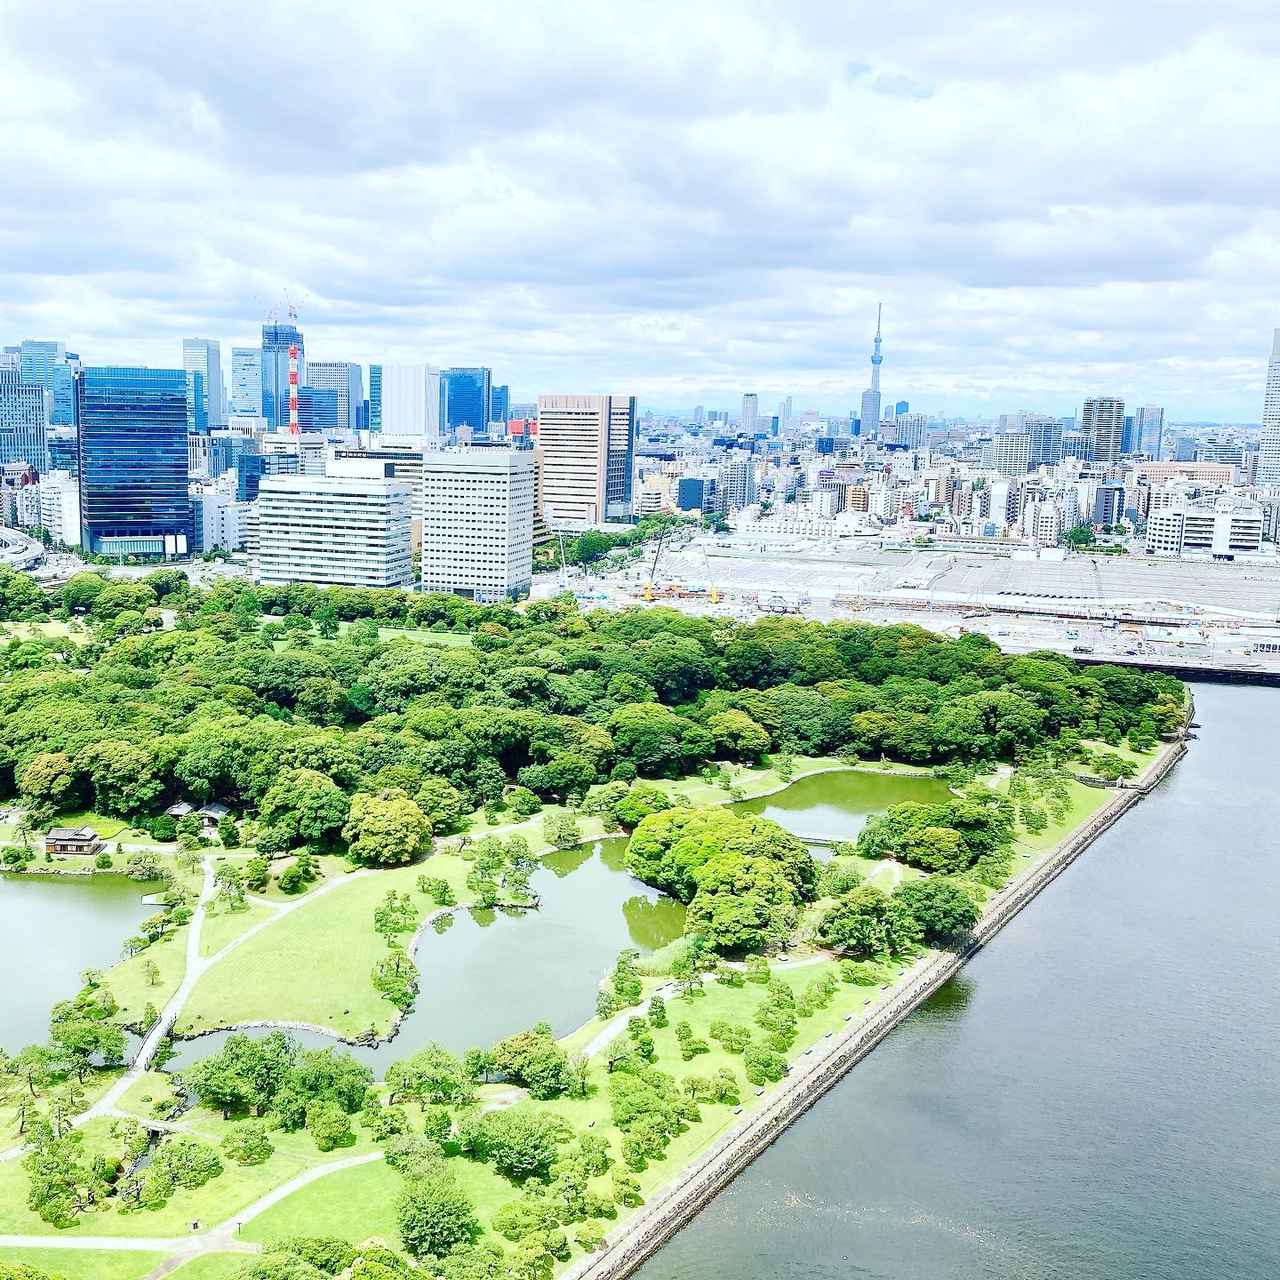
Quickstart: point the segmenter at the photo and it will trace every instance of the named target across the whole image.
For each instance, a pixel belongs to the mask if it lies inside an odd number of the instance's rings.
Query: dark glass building
[[[91,552],[109,555],[182,556],[189,553],[192,535],[192,506],[188,489],[187,409],[188,378],[184,370],[125,367],[86,368],[77,374],[75,406],[79,439],[79,472],[83,547]]]
[[[491,393],[489,422],[507,422],[510,416],[510,404],[509,385],[492,386]]]
[[[369,364],[369,392],[367,404],[367,429],[374,432],[380,432],[382,428],[383,365],[379,364]]]
[[[450,368],[442,371],[440,376],[442,401],[445,411],[443,423],[446,435],[454,435],[461,426],[470,426],[476,433],[485,431],[491,418],[491,371],[487,368]]]
[[[307,387],[300,387],[298,391],[298,416],[300,433],[335,431],[339,428],[339,398],[336,390]]]
[[[287,430],[289,426],[289,347],[295,344],[298,348],[298,379],[300,387],[305,381],[305,345],[303,335],[295,325],[266,323],[262,327],[262,413],[271,431]]]

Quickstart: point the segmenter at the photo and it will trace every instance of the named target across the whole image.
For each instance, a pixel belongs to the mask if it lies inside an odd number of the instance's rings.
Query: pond
[[[4,990],[0,1002],[0,1048],[13,1052],[31,1043],[46,1041],[50,1008],[58,1001],[73,996],[81,986],[79,973],[88,968],[107,968],[119,960],[121,944],[156,909],[143,904],[142,897],[157,886],[134,882],[121,875],[45,876],[7,874],[0,877],[0,971],[4,976]]]
[[[738,802],[731,807],[738,813],[762,814],[797,835],[811,839],[837,838],[841,840],[855,840],[871,815],[903,802],[937,803],[946,800],[950,794],[947,784],[930,776],[881,773],[863,770],[843,770],[810,775],[794,782],[784,790],[769,796]]]
[[[682,935],[685,907],[636,880],[625,869],[626,837],[618,836],[546,856],[532,883],[542,902],[537,912],[457,912],[444,932],[425,931],[415,954],[422,985],[415,1007],[393,1040],[375,1048],[356,1046],[351,1052],[378,1070],[434,1041],[456,1051],[487,1044],[542,1020],[550,1023],[557,1037],[574,1030],[593,1014],[599,982],[621,949],[631,946],[647,955]],[[761,812],[798,834],[856,838],[868,815],[905,800],[931,801],[947,797],[946,785],[932,778],[843,771],[805,778],[773,797],[735,804],[736,811]],[[230,1032],[216,1032],[179,1044],[170,1071],[218,1051]],[[335,1041],[320,1033],[294,1032],[309,1047],[330,1047]]]

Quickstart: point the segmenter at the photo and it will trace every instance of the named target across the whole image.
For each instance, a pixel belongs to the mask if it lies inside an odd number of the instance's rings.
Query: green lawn
[[[239,1022],[278,1019],[319,1024],[351,1038],[373,1027],[385,1033],[396,1010],[371,987],[372,966],[386,953],[386,944],[373,930],[373,911],[390,889],[411,894],[423,915],[435,906],[415,889],[420,873],[449,880],[460,902],[472,897],[463,884],[470,864],[453,854],[438,854],[418,864],[354,877],[310,902],[302,899],[299,907],[277,923],[267,926],[207,973],[196,986],[178,1024],[183,1033],[205,1031]]]
[[[54,1248],[42,1249],[0,1248],[0,1274],[6,1265],[25,1265],[63,1280],[140,1280],[154,1269],[163,1259],[163,1253]],[[214,1280],[219,1273],[210,1272],[197,1280]],[[194,1280],[185,1269],[181,1273],[185,1280]],[[234,1272],[226,1271],[221,1275],[230,1276]]]
[[[125,1023],[133,1023],[142,1019],[147,1003],[159,1010],[174,995],[185,973],[187,926],[181,926],[167,938],[154,943],[143,951],[119,962],[105,973],[105,981],[121,1008],[116,1020]],[[148,975],[147,962],[152,961],[158,970],[157,980],[153,983]]]
[[[246,1255],[240,1254],[218,1253],[201,1255],[180,1267],[172,1273],[174,1280],[228,1280],[236,1275],[249,1259]]]
[[[114,839],[129,828],[127,823],[119,818],[101,815],[91,810],[80,810],[61,814],[54,819],[50,826],[77,828],[87,826],[92,827],[102,839]]]
[[[200,952],[203,957],[211,956],[234,939],[261,922],[277,914],[271,907],[249,902],[243,910],[231,911],[221,905],[211,906],[206,916],[200,939]]]
[[[84,628],[80,628],[73,632],[67,623],[56,620],[33,622],[10,622],[0,623],[0,632],[12,638],[29,639],[36,637],[53,638],[69,638],[80,644],[85,644],[90,636]]]
[[[410,629],[385,626],[379,626],[379,637],[383,642],[400,638],[411,640],[418,643],[438,645],[444,647],[470,647],[473,639],[469,633],[438,632],[427,629]],[[340,633],[345,633],[350,627],[350,622],[339,622]]]
[[[340,1236],[354,1242],[372,1235],[382,1236],[390,1243],[398,1243],[394,1206],[401,1184],[400,1176],[380,1161],[340,1171],[309,1184],[246,1225],[240,1233],[244,1239],[261,1242],[292,1234]]]

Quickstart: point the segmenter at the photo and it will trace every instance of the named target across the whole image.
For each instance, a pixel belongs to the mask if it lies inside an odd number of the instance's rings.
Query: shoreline
[[[614,1232],[606,1236],[603,1247],[560,1273],[559,1280],[621,1280],[662,1248],[679,1231],[909,1015],[936,992],[1096,840],[1159,785],[1186,753],[1186,726],[1195,717],[1192,700],[1181,735],[1137,779],[1118,789],[1094,814],[1024,874],[1016,877],[989,900],[968,944],[958,951],[943,951],[914,965],[904,986],[866,1022],[840,1036],[813,1046],[814,1061],[798,1061],[770,1099],[714,1142]]]

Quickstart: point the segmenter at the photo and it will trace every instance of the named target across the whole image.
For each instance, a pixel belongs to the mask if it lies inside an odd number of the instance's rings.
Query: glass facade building
[[[204,434],[223,425],[223,384],[221,366],[220,344],[217,340],[201,339],[183,339],[183,366],[188,378],[188,432],[192,434]]]
[[[262,392],[263,388],[262,363],[262,351],[258,348],[233,348],[231,352],[231,372],[230,409],[232,414],[240,415],[261,416],[263,412]]]
[[[305,346],[303,335],[294,324],[268,324],[262,326],[261,369],[262,415],[271,431],[287,430],[289,425],[289,349],[293,344],[298,346],[298,379],[300,387],[306,381]]]
[[[485,431],[491,418],[491,371],[487,368],[450,368],[442,371],[440,376],[443,411],[442,421],[449,436],[455,436],[460,427],[469,425],[476,433]]]
[[[340,400],[338,391],[305,386],[298,389],[298,417],[300,433],[335,431],[340,427]],[[286,429],[288,424],[287,406],[286,408]]]
[[[0,368],[0,466],[16,463],[26,463],[42,474],[49,470],[48,436],[50,395],[40,383],[24,381],[18,368]]]
[[[52,394],[50,425],[71,425],[74,421],[74,396],[73,375],[79,364],[78,355],[66,352],[62,342],[27,339],[22,342],[18,350],[22,382],[38,383]]]
[[[367,429],[373,432],[378,432],[382,431],[383,415],[382,397],[383,393],[383,366],[379,364],[369,364],[369,375],[368,414]]]
[[[189,553],[192,535],[192,506],[188,489],[187,411],[188,378],[185,370],[126,367],[86,368],[77,374],[76,414],[79,437],[79,472],[83,547],[91,552],[109,555],[183,556]]]
[[[489,422],[507,422],[510,416],[510,403],[509,386],[505,384],[492,387]]]

